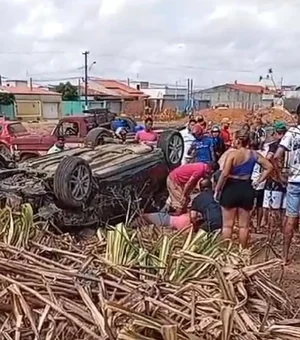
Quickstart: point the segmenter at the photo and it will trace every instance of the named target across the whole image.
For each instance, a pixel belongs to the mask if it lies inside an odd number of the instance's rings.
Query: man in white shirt
[[[188,152],[195,138],[192,134],[192,129],[195,125],[196,124],[196,120],[193,118],[191,118],[185,129],[181,131],[181,134],[184,140],[184,153],[182,161],[182,164],[187,164],[191,158],[192,157],[188,156]]]
[[[300,125],[296,126],[289,129],[281,140],[278,148],[274,157],[274,160],[278,161],[283,157],[285,152],[288,152],[289,155],[288,160],[288,166],[289,172],[287,189],[286,204],[286,222],[283,229],[284,237],[284,241],[283,258],[286,265],[289,261],[289,251],[294,232],[297,226],[298,222],[300,207]]]
[[[65,149],[65,139],[63,137],[59,137],[58,139],[52,147],[48,150],[47,154],[52,154],[64,151]]]
[[[263,223],[265,219],[263,207],[264,192],[266,181],[266,180],[262,182],[256,187],[255,188],[255,210],[257,219],[256,232],[257,233],[258,233],[262,232],[263,224]],[[260,144],[258,140],[252,142],[251,148],[264,157],[266,157],[268,150],[268,146],[266,145],[263,146],[263,149],[259,149]],[[253,183],[257,182],[260,177],[263,170],[261,166],[257,163],[256,163],[253,170],[252,174],[251,179]]]

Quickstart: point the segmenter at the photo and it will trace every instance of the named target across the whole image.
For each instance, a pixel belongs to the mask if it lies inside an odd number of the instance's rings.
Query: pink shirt
[[[193,177],[195,181],[198,181],[206,175],[209,171],[209,167],[207,164],[203,163],[191,163],[189,164],[185,164],[175,169],[170,173],[169,178],[179,186],[183,186]]]
[[[149,131],[141,130],[143,131],[138,131],[135,137],[135,140],[141,142],[154,142],[158,140],[158,136],[156,132],[152,131],[147,132]]]

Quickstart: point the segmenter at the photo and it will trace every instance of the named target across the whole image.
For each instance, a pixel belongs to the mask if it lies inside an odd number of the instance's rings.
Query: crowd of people
[[[220,126],[215,125],[209,128],[202,117],[196,119],[192,117],[182,133],[185,145],[184,155],[182,165],[171,172],[167,180],[167,187],[169,194],[166,206],[167,210],[163,222],[177,228],[192,226],[196,229],[202,228],[207,231],[221,230],[224,239],[229,240],[233,238],[235,227],[238,232],[239,243],[244,247],[248,246],[250,238],[250,231],[261,232],[267,228],[271,228],[275,220],[278,226],[282,226],[282,231],[284,236],[283,259],[285,263],[289,263],[289,252],[294,231],[297,227],[300,208],[300,126],[288,129],[284,122],[276,122],[273,127],[269,142],[261,117],[256,117],[252,125],[246,124],[232,135],[230,131],[230,122],[228,118],[223,119]],[[253,223],[253,218],[256,214],[256,224]],[[273,221],[269,221],[272,215]]]
[[[229,240],[233,238],[235,227],[238,231],[239,244],[244,247],[248,246],[250,238],[250,231],[261,232],[267,227],[272,226],[271,214],[282,227],[284,237],[283,258],[285,263],[289,263],[289,251],[294,231],[297,227],[300,208],[300,125],[288,129],[284,122],[276,122],[273,127],[271,142],[267,140],[267,134],[261,117],[256,117],[251,125],[247,123],[239,130],[232,134],[230,130],[231,124],[229,118],[223,118],[220,125],[209,125],[202,116],[190,117],[187,127],[181,131],[184,142],[184,152],[181,166],[171,171],[167,179],[167,187],[169,195],[164,210],[155,214],[145,214],[145,219],[152,223],[171,226],[178,229],[192,227],[196,230],[201,228],[208,232],[220,230],[224,239]],[[151,145],[158,143],[159,135],[154,131],[152,118],[148,117],[144,123],[144,127],[135,133],[135,142]],[[121,143],[126,143],[126,130],[121,126],[115,132],[115,138]],[[49,153],[58,152],[64,150],[64,139],[59,139],[55,145],[50,149]],[[251,223],[256,214],[256,224]]]

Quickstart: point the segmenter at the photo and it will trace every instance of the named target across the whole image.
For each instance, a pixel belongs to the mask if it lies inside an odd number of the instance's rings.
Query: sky
[[[82,76],[84,59],[81,52],[89,50],[90,75],[113,79],[136,79],[158,83],[185,84],[188,78],[192,78],[196,87],[208,87],[227,82],[257,83],[260,76],[265,76],[271,67],[277,82],[283,77],[283,84],[300,84],[300,47],[298,43],[300,35],[299,15],[300,7],[300,0],[187,0],[26,0],[0,0],[1,11],[0,30],[0,75],[12,79],[22,79],[32,77],[35,82],[48,82],[52,80]]]

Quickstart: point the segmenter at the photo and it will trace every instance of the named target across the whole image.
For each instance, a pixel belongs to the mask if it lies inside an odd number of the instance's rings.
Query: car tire
[[[99,128],[95,128],[88,132],[85,139],[86,144],[89,145],[93,146],[94,147],[103,144],[103,137],[106,137],[113,138],[114,135],[113,134],[110,130],[104,128],[98,127]]]
[[[182,135],[176,130],[171,129],[169,130],[164,131],[160,134],[157,146],[163,151],[167,165],[168,165],[169,169],[172,169],[177,167],[181,165],[182,160],[184,152],[184,141]]]
[[[82,208],[88,201],[92,193],[92,172],[90,167],[88,163],[83,159],[79,157],[70,156],[62,159],[57,168],[54,175],[53,186],[54,193],[58,203],[64,207],[74,209],[78,208]]]

